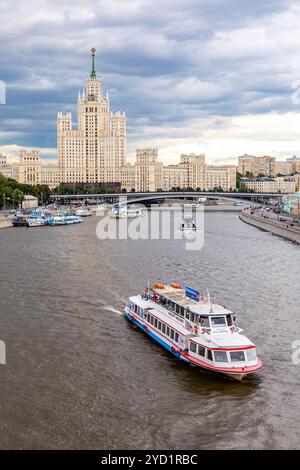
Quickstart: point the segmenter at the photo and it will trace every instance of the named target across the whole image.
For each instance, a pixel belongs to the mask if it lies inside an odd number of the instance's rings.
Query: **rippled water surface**
[[[0,365],[0,448],[82,448],[141,449],[244,448],[300,448],[300,367],[292,364],[292,342],[300,339],[300,247],[242,223],[236,214],[217,214],[205,215],[205,247],[200,251],[184,251],[184,241],[99,241],[96,236],[97,217],[93,217],[78,226],[31,229],[24,228],[0,230],[0,339],[5,340],[7,351],[7,365]],[[237,312],[238,324],[257,345],[264,366],[259,374],[239,383],[208,374],[180,363],[128,322],[121,314],[128,296],[142,292],[148,280],[177,280],[196,287],[208,287],[214,300]]]

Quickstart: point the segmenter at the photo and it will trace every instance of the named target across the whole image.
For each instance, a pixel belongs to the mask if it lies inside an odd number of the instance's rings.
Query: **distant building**
[[[241,178],[241,185],[248,189],[258,193],[294,193],[296,189],[295,181],[290,178],[281,177],[275,178],[263,177],[261,178]]]
[[[37,208],[38,206],[38,198],[31,195],[25,195],[22,204],[22,209],[30,209]]]
[[[223,166],[208,166],[206,172],[206,182],[205,189],[208,190],[218,188],[222,189],[224,191],[228,191],[236,189],[236,166],[231,165]]]
[[[6,156],[1,153],[0,154],[0,168],[7,165],[7,156]]]
[[[300,157],[294,156],[292,157],[287,159],[287,162],[291,164],[292,166],[292,173],[300,173]]]
[[[135,178],[135,191],[140,192],[148,191],[152,192],[162,188],[162,170],[163,164],[158,161],[158,150],[153,148],[141,148],[136,151]]]
[[[169,191],[175,188],[188,188],[188,172],[186,168],[182,166],[178,165],[169,165],[163,167],[162,174],[162,190]]]
[[[109,94],[103,95],[101,78],[96,75],[94,60],[95,50],[93,47],[92,52],[92,70],[86,81],[86,88],[81,94],[79,91],[77,108],[78,120],[78,130],[72,130],[72,117],[70,112],[64,115],[59,111],[57,118],[57,137],[58,157],[61,182],[65,183],[82,182],[90,183],[103,182],[120,182],[121,167],[125,165],[126,155],[126,119],[125,112],[111,113],[110,108]]]
[[[300,191],[300,173],[296,174],[295,173],[292,177],[291,175],[291,180],[295,182],[295,191],[298,192]]]
[[[274,176],[281,175],[285,175],[283,176],[290,175],[293,173],[293,166],[291,162],[287,161],[286,162],[282,161],[275,161],[273,168],[273,170]]]
[[[40,168],[41,166],[39,153],[39,149],[33,149],[31,153],[26,150],[28,149],[23,149],[20,151],[19,162],[19,171],[18,180],[20,183],[33,185],[40,184],[40,179],[41,181],[40,174]]]
[[[180,162],[176,165],[170,165],[164,166],[162,162],[159,162],[157,149],[149,148],[144,148],[136,150],[136,163],[133,165],[126,165],[121,168],[121,185],[123,190],[130,191],[133,189],[137,192],[153,192],[159,190],[170,191],[176,188],[180,189],[209,190],[219,188],[225,191],[234,190],[236,187],[236,167],[232,165],[214,166],[208,166],[205,162],[205,155],[187,154],[181,155]]]
[[[245,154],[242,156],[238,157],[238,171],[241,175],[245,176],[249,175],[253,175],[254,167],[254,162],[256,157],[251,155]]]
[[[249,176],[247,175],[256,176],[263,175],[268,177],[275,176],[275,171],[274,166],[276,161],[276,157],[267,156],[257,157],[245,154],[245,155],[238,158],[238,171],[244,176]]]
[[[45,163],[41,161],[39,149],[34,149],[30,152],[28,149],[24,148],[20,151],[19,158],[19,162],[15,162],[11,164],[0,166],[0,173],[1,173],[8,178],[14,179],[20,183],[32,185],[41,184],[45,184],[52,188],[58,187],[60,180],[60,174],[58,165],[54,163]]]

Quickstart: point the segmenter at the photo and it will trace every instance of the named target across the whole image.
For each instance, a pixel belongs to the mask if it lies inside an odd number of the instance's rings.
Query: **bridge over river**
[[[123,204],[144,203],[154,202],[172,199],[186,199],[186,200],[203,198],[212,199],[221,199],[236,202],[266,202],[271,199],[275,199],[279,202],[284,195],[280,193],[253,193],[231,192],[224,192],[194,191],[178,192],[172,191],[170,192],[142,192],[112,193],[90,194],[56,194],[51,196],[51,201],[60,203],[61,204],[69,204],[76,201],[87,200],[102,203],[106,202]]]

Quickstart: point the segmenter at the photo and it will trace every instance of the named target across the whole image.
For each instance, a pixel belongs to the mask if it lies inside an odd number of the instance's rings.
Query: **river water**
[[[0,230],[0,339],[6,343],[7,365],[0,365],[0,448],[149,449],[300,448],[300,365],[292,364],[293,342],[300,339],[300,247],[242,223],[237,214],[207,213],[205,217],[205,245],[201,251],[186,251],[182,240],[127,241],[99,240],[96,236],[97,216],[92,217],[77,226],[34,229],[20,228]],[[260,372],[240,383],[218,377],[180,363],[126,320],[121,314],[128,296],[143,292],[148,279],[167,281],[176,280],[195,287],[208,287],[214,300],[237,312],[237,323],[256,344],[264,366]]]

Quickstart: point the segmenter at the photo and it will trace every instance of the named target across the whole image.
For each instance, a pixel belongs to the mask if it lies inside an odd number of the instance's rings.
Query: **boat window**
[[[228,362],[227,355],[226,351],[214,351],[214,360],[217,362]]]
[[[176,305],[176,313],[179,313],[180,309],[180,307],[177,303]]]
[[[229,327],[232,326],[233,323],[232,318],[232,317],[229,313],[226,317],[227,319],[227,323]]]
[[[159,322],[158,320],[158,329],[161,330],[161,325],[162,325],[160,320]]]
[[[157,328],[157,324],[158,324],[156,317],[154,320],[154,324],[155,328]]]
[[[153,326],[154,320],[153,316],[152,315],[150,321]]]
[[[148,312],[147,316],[147,320],[150,324],[150,315]]]
[[[174,339],[174,330],[171,329],[170,331],[170,335],[171,339]]]
[[[213,360],[212,351],[208,349],[207,352],[207,359],[211,360],[212,362]]]
[[[175,333],[175,340],[177,343],[179,339],[179,335],[176,331]]]
[[[193,323],[195,321],[195,317],[193,313],[191,313],[190,315],[190,319]]]
[[[187,311],[185,311],[185,318],[189,320],[190,316],[189,312]]]
[[[232,351],[230,352],[231,362],[241,362],[245,361],[245,356],[244,351]]]
[[[166,335],[169,336],[170,335],[170,331],[169,327],[166,327]]]
[[[250,349],[246,351],[247,360],[250,361],[255,361],[257,357],[256,355],[256,351],[254,347],[253,349]]]
[[[208,327],[209,329],[210,325],[209,323],[209,319],[208,317],[200,316],[200,325],[203,327]]]
[[[219,316],[221,317],[211,317],[211,323],[212,327],[215,326],[226,326],[226,321],[224,316]]]
[[[190,342],[190,351],[196,353],[197,350],[197,346],[194,342]]]
[[[184,307],[180,307],[179,315],[180,314],[182,316],[184,316]]]
[[[205,357],[205,352],[206,348],[202,347],[203,346],[198,345],[198,355],[204,357]]]
[[[166,324],[162,323],[162,332],[165,333],[165,325]]]

